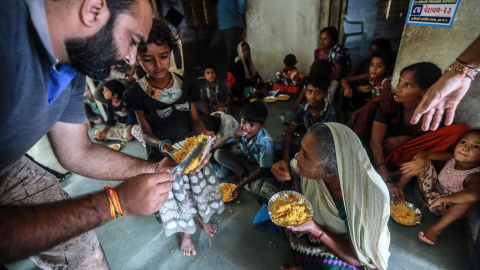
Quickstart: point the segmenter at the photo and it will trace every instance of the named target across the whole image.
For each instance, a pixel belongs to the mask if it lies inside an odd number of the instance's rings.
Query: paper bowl
[[[299,193],[294,191],[282,191],[273,195],[270,199],[268,205],[268,211],[271,219],[276,225],[284,227],[289,226],[294,226],[301,225],[311,220],[313,216],[313,209],[311,205],[302,194]],[[288,200],[290,195],[293,195],[298,200],[297,204],[301,204],[305,203],[306,210],[308,214],[307,218],[305,219],[301,222],[289,223],[285,223],[275,220],[275,218],[271,216],[274,215],[275,209],[275,204],[279,202],[279,200]]]
[[[236,186],[236,185],[229,183],[222,183],[221,185],[220,183],[220,188],[222,192],[222,198],[223,202],[230,202],[234,199],[230,197],[231,198],[227,198],[225,197],[230,194],[223,193],[225,192],[222,189],[226,188],[230,188],[233,192],[233,190]]]
[[[277,100],[282,101],[286,101],[290,99],[290,96],[285,94],[281,94],[277,96],[276,95]]]
[[[210,151],[210,148],[213,142],[216,138],[214,137],[209,137],[204,148],[203,149],[198,155],[194,156],[192,156],[192,152],[191,152],[185,157],[183,161],[180,162],[174,158],[174,152],[167,152],[178,164],[171,172],[174,174],[181,173],[185,173],[186,168],[187,170],[187,165],[194,160],[198,158],[200,158],[199,160],[199,164],[205,159],[207,155]],[[176,151],[182,148],[185,144],[187,140],[186,139],[184,140],[176,143],[172,145],[172,148]],[[198,142],[199,145],[203,142]],[[183,170],[180,169],[183,167]]]
[[[278,98],[269,96],[262,99],[264,100],[261,100],[265,103],[274,103],[278,100],[276,99]]]
[[[391,216],[394,221],[400,224],[410,226],[421,224],[422,215],[421,211],[417,208],[411,203],[407,202],[400,203],[390,202],[391,210]],[[401,219],[397,216],[392,213],[392,207],[393,207],[403,204],[407,206],[412,210],[414,214],[413,218],[406,220]]]
[[[119,151],[121,148],[121,144],[110,144],[112,145],[108,145],[108,147],[114,150]]]

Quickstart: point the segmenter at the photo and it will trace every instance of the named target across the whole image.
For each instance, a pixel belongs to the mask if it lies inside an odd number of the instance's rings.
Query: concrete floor
[[[180,253],[180,235],[165,236],[162,225],[158,224],[153,215],[142,217],[125,217],[108,223],[95,230],[105,252],[108,263],[113,270],[128,269],[279,269],[281,264],[291,261],[293,257],[288,244],[278,232],[273,232],[252,223],[254,217],[260,206],[253,195],[243,191],[239,199],[227,204],[224,212],[212,218],[218,225],[218,231],[212,239],[197,225],[197,231],[192,238],[197,250],[197,255],[188,257]],[[472,245],[472,236],[465,220],[457,221],[444,231],[433,247],[418,240],[417,235],[420,230],[424,230],[440,218],[431,215],[426,209],[421,209],[423,216],[422,224],[417,226],[403,226],[390,219],[389,226],[391,238],[389,269],[467,269]],[[72,175],[59,184],[73,197],[101,190],[105,184],[116,186],[118,182],[107,182],[83,177],[79,175]],[[194,78],[200,76],[200,67],[206,63],[211,56],[194,53],[206,48],[208,42],[192,45],[184,44],[185,54],[187,72]],[[292,108],[294,100],[266,105],[269,111],[266,129],[275,138],[285,131],[286,126],[281,124],[279,118],[281,113]],[[64,171],[55,159],[47,140],[44,138],[34,147],[29,152],[36,160],[53,169]],[[123,144],[121,151],[130,155],[142,158],[146,157],[145,150],[138,141]],[[31,260],[25,259],[14,263],[6,265],[7,269],[38,269]],[[413,196],[413,183],[406,188],[407,200],[418,206]],[[233,115],[238,118],[240,107],[233,107]],[[101,124],[88,132],[92,138],[94,129],[104,127]],[[272,78],[267,74],[262,74],[264,79]],[[218,63],[218,58],[212,61]]]

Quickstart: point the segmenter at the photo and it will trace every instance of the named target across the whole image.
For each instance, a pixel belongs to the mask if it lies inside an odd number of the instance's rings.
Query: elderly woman
[[[308,131],[302,141],[301,150],[289,164],[285,161],[281,161],[273,165],[272,172],[279,181],[293,181],[293,189],[301,192],[312,205],[314,214],[313,219],[303,225],[287,227],[290,242],[298,261],[283,265],[281,269],[299,269],[300,267],[317,269],[353,269],[361,267],[382,269],[386,269],[389,255],[390,236],[387,226],[390,209],[387,189],[380,177],[373,169],[365,151],[356,135],[346,126],[336,123],[314,124]]]
[[[415,154],[421,151],[438,152],[452,152],[456,143],[466,131],[470,129],[466,124],[456,124],[441,128],[435,131],[425,132],[421,130],[421,124],[411,124],[410,120],[417,106],[426,92],[441,76],[441,71],[435,64],[427,62],[420,62],[401,69],[399,81],[395,89],[395,94],[390,94],[375,102],[369,102],[362,108],[355,122],[353,130],[359,137],[367,150],[371,155],[377,171],[387,184],[392,200],[404,201],[403,188],[406,183],[393,183],[392,174],[388,171],[394,171],[403,164],[412,160]]]
[[[335,65],[334,72],[332,78],[338,81],[343,77],[347,77],[350,72],[351,68],[351,62],[349,53],[347,49],[338,43],[338,30],[334,27],[330,26],[330,27],[323,28],[320,32],[319,47],[315,50],[314,55],[314,60],[320,59],[324,59],[330,61]]]

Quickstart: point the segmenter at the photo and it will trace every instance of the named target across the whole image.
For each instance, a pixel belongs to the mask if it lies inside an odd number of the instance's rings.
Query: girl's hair
[[[338,176],[338,166],[336,157],[336,153],[334,139],[332,134],[328,126],[324,124],[316,123],[309,128],[308,132],[315,136],[316,143],[318,156],[321,162],[320,167],[324,172],[330,172],[337,176]]]
[[[297,62],[297,60],[295,56],[296,55],[290,54],[289,54],[285,56],[284,61],[283,61],[285,66],[295,66]]]
[[[203,74],[207,68],[208,70],[209,68],[215,70],[213,71],[217,72],[216,66],[212,63],[211,62],[207,64],[206,64],[203,69]]]
[[[431,87],[442,75],[441,69],[433,63],[427,62],[419,62],[406,67],[401,70],[400,75],[401,75],[406,71],[414,71],[414,79],[416,84],[424,91]]]
[[[268,115],[268,111],[264,104],[259,101],[255,101],[257,102],[251,102],[244,105],[241,111],[241,117],[245,120],[249,122],[263,124],[266,122]]]
[[[122,99],[123,98],[123,94],[125,90],[125,87],[120,81],[116,80],[112,80],[105,82],[103,86],[109,89],[112,94],[113,97],[116,93],[118,99]]]
[[[333,73],[334,65],[333,63],[327,60],[323,59],[318,59],[313,62],[313,63],[310,68],[309,77],[316,78],[326,78],[329,80],[332,73]]]
[[[384,38],[374,39],[370,44],[370,46],[374,44],[377,45],[377,51],[385,51],[392,50],[390,41]]]
[[[479,135],[480,135],[480,129],[472,129],[468,131],[463,134],[462,138],[469,134],[473,133]]]
[[[148,37],[147,41],[143,42],[138,45],[138,50],[137,54],[143,53],[147,51],[146,44],[150,44],[153,43],[160,46],[167,44],[172,51],[178,51],[178,43],[177,43],[179,39],[177,35],[172,34],[166,22],[155,18],[153,18],[152,27]]]
[[[338,44],[338,32],[336,28],[332,26],[331,26],[324,28],[320,31],[320,35],[321,34],[325,32],[329,35],[331,39],[333,44],[332,45]]]
[[[387,72],[387,74],[391,76],[392,75],[395,64],[396,58],[396,54],[391,51],[378,51],[373,53],[372,53],[370,61],[375,57],[377,57],[381,59],[386,68]]]

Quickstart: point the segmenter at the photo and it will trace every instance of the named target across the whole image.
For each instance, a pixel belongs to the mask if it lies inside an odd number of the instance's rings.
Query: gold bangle
[[[469,69],[469,68],[464,66],[462,69],[449,67],[450,68],[445,69],[445,72],[450,71],[457,71],[462,73],[461,76],[462,78],[466,76],[468,76],[473,82],[474,78],[471,74],[468,73]]]

